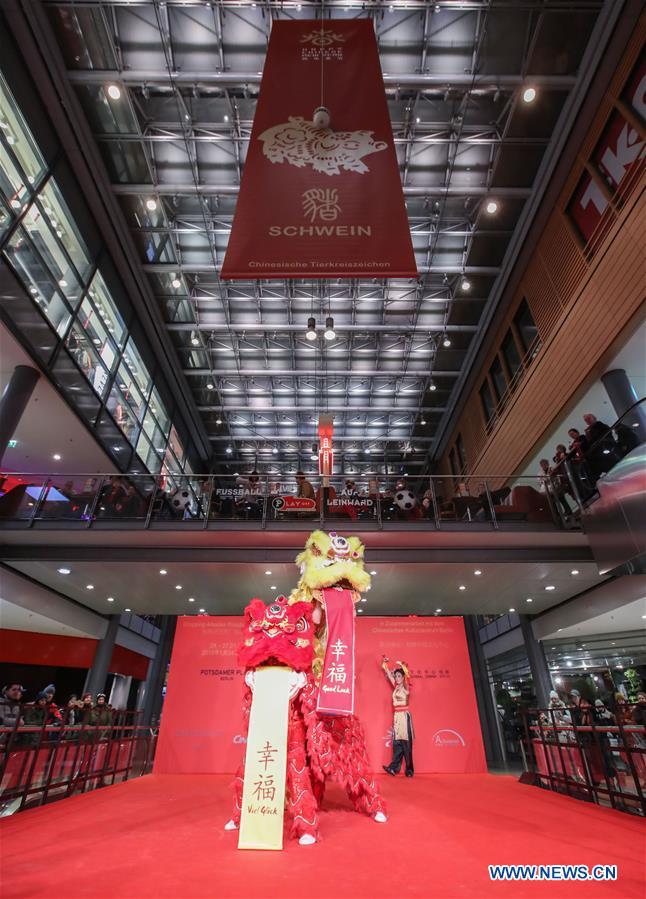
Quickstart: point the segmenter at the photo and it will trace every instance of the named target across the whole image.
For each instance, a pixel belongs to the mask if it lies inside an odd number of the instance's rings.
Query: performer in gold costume
[[[392,740],[393,753],[390,765],[383,767],[386,772],[394,777],[400,770],[403,759],[405,761],[405,774],[408,778],[414,775],[413,760],[413,726],[409,706],[410,684],[410,676],[407,667],[404,663],[397,661],[396,666],[391,670],[388,658],[384,656],[382,660],[382,667],[387,678],[393,689],[392,699],[394,713],[393,717]]]

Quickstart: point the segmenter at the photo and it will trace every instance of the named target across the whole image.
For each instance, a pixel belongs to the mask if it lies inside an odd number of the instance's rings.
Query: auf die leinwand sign
[[[372,20],[274,22],[232,231],[221,274],[222,279],[330,277],[416,277],[417,274]],[[314,112],[323,105],[330,113],[329,125],[322,126]]]

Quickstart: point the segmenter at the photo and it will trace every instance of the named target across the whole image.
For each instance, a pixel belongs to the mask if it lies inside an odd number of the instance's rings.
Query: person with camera
[[[409,708],[410,682],[410,677],[408,669],[404,662],[397,661],[392,671],[388,659],[385,655],[382,659],[382,667],[387,678],[393,689],[392,699],[393,705],[393,717],[392,740],[393,753],[391,763],[383,766],[384,771],[394,777],[401,769],[402,761],[405,761],[405,776],[410,777],[414,776],[413,757],[413,726]]]

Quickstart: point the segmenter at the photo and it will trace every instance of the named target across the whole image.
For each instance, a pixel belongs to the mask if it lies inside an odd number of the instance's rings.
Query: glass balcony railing
[[[462,529],[466,527],[485,529],[520,526],[562,527],[565,523],[554,500],[539,477],[506,478],[388,477],[332,477],[328,479],[292,476],[286,479],[249,474],[230,477],[173,475],[67,475],[8,473],[0,476],[0,524],[28,527],[61,524],[77,527],[208,528],[224,522],[238,522],[245,526],[282,527],[296,524],[376,528]]]

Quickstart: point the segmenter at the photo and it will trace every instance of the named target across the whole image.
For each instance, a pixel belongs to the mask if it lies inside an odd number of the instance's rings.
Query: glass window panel
[[[451,448],[449,455],[449,461],[452,475],[455,477],[457,474],[456,454],[454,448]]]
[[[45,163],[26,123],[4,79],[0,75],[0,128],[9,144],[30,184],[35,183],[45,170]]]
[[[99,315],[87,297],[83,301],[77,314],[77,323],[94,347],[106,368],[112,372],[118,360],[117,348],[107,330],[104,321]]]
[[[75,306],[82,293],[82,286],[63,249],[60,241],[37,205],[33,203],[23,218],[23,224],[31,239],[33,244],[56,280],[60,289],[67,299]]]
[[[0,200],[0,238],[4,235],[8,228],[11,222],[11,217],[9,213],[2,202]]]
[[[142,431],[136,449],[137,454],[148,470],[152,473],[156,473],[161,470],[162,460],[148,440]]]
[[[509,371],[510,377],[513,378],[521,366],[521,360],[512,332],[509,330],[502,344],[502,352]]]
[[[124,358],[132,375],[136,381],[144,396],[147,397],[150,391],[152,380],[131,337],[127,343],[124,353]]]
[[[86,378],[101,397],[105,396],[108,387],[109,373],[103,363],[89,331],[85,330],[77,319],[73,324],[66,342],[69,351]]]
[[[484,412],[485,412],[485,417],[488,423],[494,416],[495,412],[495,406],[489,385],[487,381],[485,381],[480,390],[480,395]]]
[[[166,449],[166,438],[158,426],[156,420],[149,410],[148,410],[144,418],[143,429],[158,452],[163,456]]]
[[[467,463],[465,450],[461,434],[458,434],[456,441],[456,446],[458,457],[460,464],[460,471],[465,472],[467,467]]]
[[[174,426],[173,428],[172,426],[169,437],[169,448],[173,453],[178,462],[180,467],[184,457],[184,449]]]
[[[166,437],[170,427],[170,420],[164,404],[156,388],[153,388],[150,400],[150,408],[156,418],[160,428]]]
[[[115,381],[123,397],[139,422],[142,419],[146,408],[145,400],[135,380],[126,365],[122,362],[119,367]]]
[[[523,300],[520,305],[515,317],[514,321],[519,332],[525,352],[528,352],[531,347],[540,348],[540,340],[535,322],[526,300]]]
[[[5,252],[8,259],[15,269],[34,301],[42,310],[58,333],[63,334],[67,329],[72,314],[60,293],[57,285],[26,237],[23,231],[19,228],[13,235],[7,245]]]
[[[115,384],[112,388],[107,404],[107,408],[112,415],[116,423],[130,444],[134,446],[137,440],[139,429],[139,424],[135,407],[134,409],[132,403]]]
[[[50,178],[39,194],[39,203],[52,228],[65,248],[78,273],[85,282],[91,266],[91,262],[87,248],[53,178]]]
[[[97,271],[90,285],[89,294],[98,313],[107,329],[120,349],[125,341],[125,326],[122,318],[109,292],[101,274]]]
[[[29,193],[27,187],[22,178],[2,144],[0,142],[0,187],[11,209],[16,213],[20,212],[28,200]]]
[[[504,396],[507,388],[506,380],[502,369],[502,365],[499,358],[496,357],[490,368],[489,373],[492,379],[497,396],[499,400]]]

